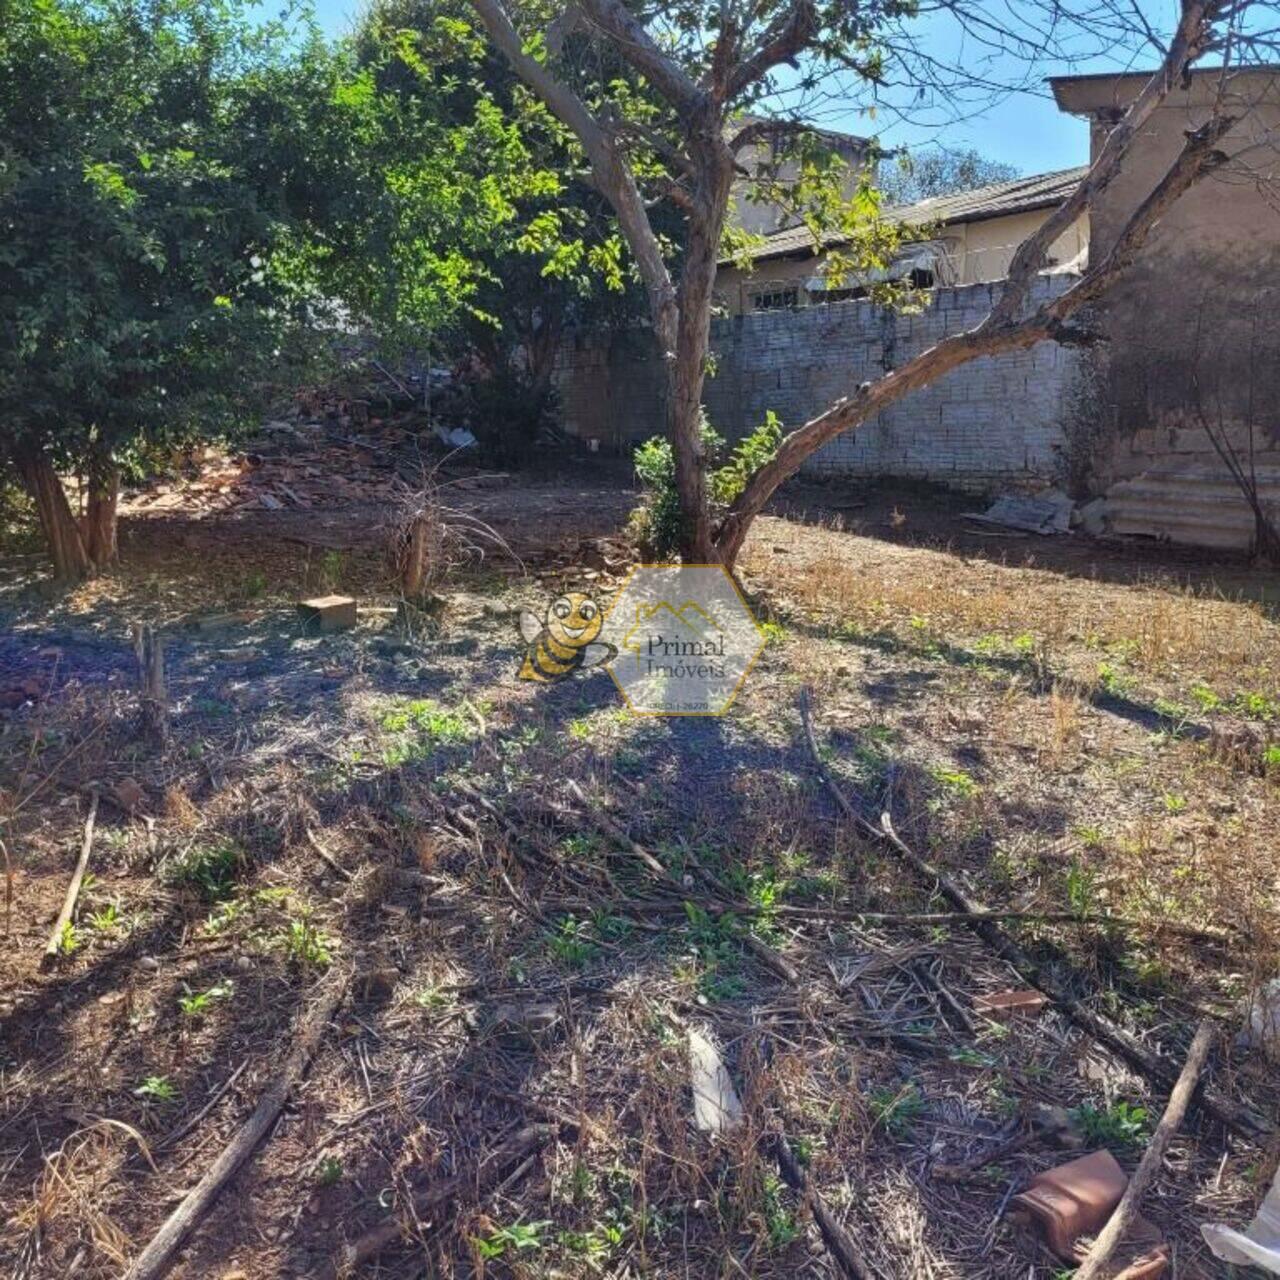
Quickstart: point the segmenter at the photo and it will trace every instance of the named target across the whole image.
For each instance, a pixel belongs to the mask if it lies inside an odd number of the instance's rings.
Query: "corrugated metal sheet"
[[[1203,466],[1180,468],[1157,468],[1112,486],[1106,493],[1106,522],[1109,531],[1116,534],[1153,537],[1175,543],[1212,548],[1250,550],[1254,539],[1254,516],[1237,485],[1224,470]],[[1280,465],[1257,468],[1259,495],[1267,506],[1280,510]]]

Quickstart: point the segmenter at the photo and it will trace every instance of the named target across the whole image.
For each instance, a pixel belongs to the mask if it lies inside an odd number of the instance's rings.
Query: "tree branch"
[[[544,65],[525,51],[523,43],[500,0],[470,0],[494,44],[507,59],[516,73],[576,136],[587,154],[596,186],[612,205],[645,285],[655,332],[663,352],[674,352],[678,326],[678,306],[674,286],[635,180],[618,151],[615,139],[600,124],[573,91]]]
[[[731,70],[717,96],[721,102],[730,102],[747,88],[761,80],[776,66],[793,62],[796,56],[810,44],[818,30],[818,16],[812,0],[796,0],[792,7],[779,15],[765,32],[758,48],[753,54]]]
[[[985,328],[998,328],[1017,320],[1037,273],[1047,265],[1050,247],[1093,203],[1097,195],[1114,179],[1133,140],[1189,66],[1203,54],[1210,35],[1212,21],[1222,6],[1222,0],[1183,0],[1180,22],[1159,70],[1151,77],[1110,134],[1080,185],[1019,247],[1012,260],[1002,294],[984,323]]]
[[[639,20],[618,0],[579,0],[580,8],[590,21],[612,40],[621,55],[634,67],[681,113],[691,113],[704,106],[706,95],[675,61],[659,47]]]
[[[1161,218],[1204,173],[1224,163],[1227,157],[1215,146],[1236,121],[1234,117],[1216,115],[1199,128],[1188,133],[1183,148],[1160,182],[1130,217],[1104,261],[1088,270],[1071,289],[1022,320],[992,327],[989,317],[974,329],[948,337],[876,381],[864,385],[785,437],[773,459],[758,470],[729,510],[716,533],[716,549],[726,564],[733,564],[752,521],[783,481],[793,475],[808,457],[843,432],[859,424],[913,390],[928,385],[952,369],[977,358],[1028,348],[1042,341],[1075,335],[1064,322],[1097,297],[1130,265]]]

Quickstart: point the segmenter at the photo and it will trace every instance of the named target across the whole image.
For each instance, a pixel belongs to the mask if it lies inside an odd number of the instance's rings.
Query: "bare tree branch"
[[[1180,23],[1159,71],[1152,76],[1111,133],[1081,184],[1019,247],[1010,266],[1007,283],[999,299],[983,326],[992,330],[1013,322],[1021,311],[1036,273],[1047,264],[1051,246],[1093,203],[1097,195],[1113,180],[1133,139],[1191,65],[1203,53],[1214,15],[1221,7],[1220,0],[1183,0]]]
[[[758,470],[728,512],[716,533],[716,546],[726,563],[733,564],[751,522],[783,481],[793,475],[808,457],[842,433],[862,423],[913,390],[928,385],[947,372],[974,359],[1028,348],[1048,339],[1069,340],[1077,336],[1066,328],[1068,319],[1102,294],[1134,259],[1161,218],[1203,174],[1227,161],[1216,145],[1236,121],[1230,116],[1215,116],[1187,136],[1185,144],[1159,184],[1130,217],[1110,252],[1100,264],[1090,268],[1074,287],[1024,319],[995,328],[986,321],[970,331],[949,337],[874,382],[867,383],[785,437],[773,459]],[[1022,293],[1025,297],[1036,271],[1025,266],[1028,276]]]
[[[644,283],[655,331],[665,353],[675,350],[679,313],[675,288],[637,186],[616,145],[616,141],[601,125],[569,87],[526,51],[500,0],[471,0],[494,45],[503,53],[519,76],[577,137],[590,161],[594,182],[613,206]]]

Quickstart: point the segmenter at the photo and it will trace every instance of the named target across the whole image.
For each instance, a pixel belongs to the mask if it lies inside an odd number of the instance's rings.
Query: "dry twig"
[[[1214,1039],[1214,1024],[1206,1018],[1200,1023],[1181,1072],[1170,1095],[1168,1103],[1149,1144],[1120,1201],[1106,1225],[1096,1238],[1084,1262],[1074,1275],[1073,1280],[1097,1280],[1135,1217],[1142,1197],[1160,1168],[1166,1149],[1182,1123]]]
[[[89,811],[86,819],[80,855],[61,910],[55,922],[47,943],[41,964],[44,969],[52,965],[61,951],[64,934],[71,921],[87,868],[92,848],[99,798],[95,791],[91,798]]]

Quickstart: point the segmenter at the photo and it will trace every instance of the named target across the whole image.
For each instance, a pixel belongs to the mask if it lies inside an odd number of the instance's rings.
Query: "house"
[[[806,461],[805,471],[835,477],[911,477],[982,492],[1061,486],[1090,507],[1089,528],[1241,550],[1258,545],[1257,524],[1238,477],[1255,478],[1258,503],[1280,523],[1280,328],[1271,321],[1280,306],[1280,67],[1192,72],[1144,125],[1118,174],[1095,198],[1089,215],[1051,247],[1054,264],[1035,279],[1028,302],[1036,306],[1069,289],[1087,263],[1098,263],[1170,166],[1186,138],[1222,102],[1234,124],[1217,145],[1223,159],[1160,218],[1136,257],[1081,319],[1104,341],[1085,346],[1050,343],[967,363],[887,407],[877,417],[834,439]],[[930,287],[917,310],[890,310],[861,297],[866,280],[836,291],[825,286],[822,245],[816,253],[807,231],[783,227],[769,233],[749,272],[722,261],[717,278],[721,314],[712,322],[713,369],[703,391],[710,422],[730,440],[747,434],[773,412],[789,427],[802,423],[863,382],[881,377],[947,336],[972,330],[989,315],[1015,247],[1074,189],[1084,171],[1076,169],[1001,184],[893,211],[895,217],[928,230],[905,251],[892,273]],[[620,451],[661,429],[666,384],[651,330],[640,330],[572,334],[560,351],[556,376],[562,424],[568,433]],[[1088,122],[1093,157],[1149,75],[1064,76],[1051,81],[1058,106]]]
[[[1141,252],[1100,301],[1097,322],[1108,340],[1091,361],[1091,379],[1066,427],[1079,459],[1078,492],[1106,494],[1106,521],[1110,530],[1202,545],[1248,547],[1254,537],[1254,518],[1229,470],[1224,453],[1257,479],[1260,501],[1280,513],[1280,335],[1273,318],[1280,303],[1280,68],[1197,69],[1171,92],[1143,130],[1122,171],[1097,197],[1091,214],[1090,260],[1096,262],[1109,252],[1125,223],[1171,165],[1188,132],[1207,121],[1217,101],[1237,121],[1218,145],[1226,160],[1183,195],[1157,225]],[[1056,77],[1051,84],[1059,109],[1088,121],[1092,156],[1096,157],[1111,129],[1149,77],[1143,73]]]
[[[1074,168],[1002,182],[889,210],[885,216],[901,224],[925,228],[928,237],[908,246],[887,274],[888,278],[911,279],[922,287],[966,285],[1003,279],[1015,249],[1076,187],[1087,169]],[[857,281],[843,280],[839,289],[829,287],[824,277],[825,250],[841,245],[839,236],[829,236],[817,250],[811,234],[804,226],[774,230],[752,257],[752,268],[745,270],[729,258],[721,262],[715,285],[722,312],[729,315],[843,300],[866,293]],[[1083,262],[1089,245],[1088,218],[1081,218],[1051,247],[1054,268],[1067,272]]]
[[[749,198],[754,178],[772,171],[781,182],[793,181],[798,174],[797,161],[780,155],[782,136],[766,129],[759,138],[738,153],[738,163],[746,173],[735,181],[730,197],[729,218],[731,223],[754,235],[767,235],[794,225],[798,220],[791,211],[778,202]],[[848,176],[845,186],[845,196],[851,196],[868,161],[871,143],[866,138],[831,130],[814,130],[818,139],[846,163]],[[734,131],[749,125],[765,126],[767,121],[760,117],[747,116],[735,122]]]

